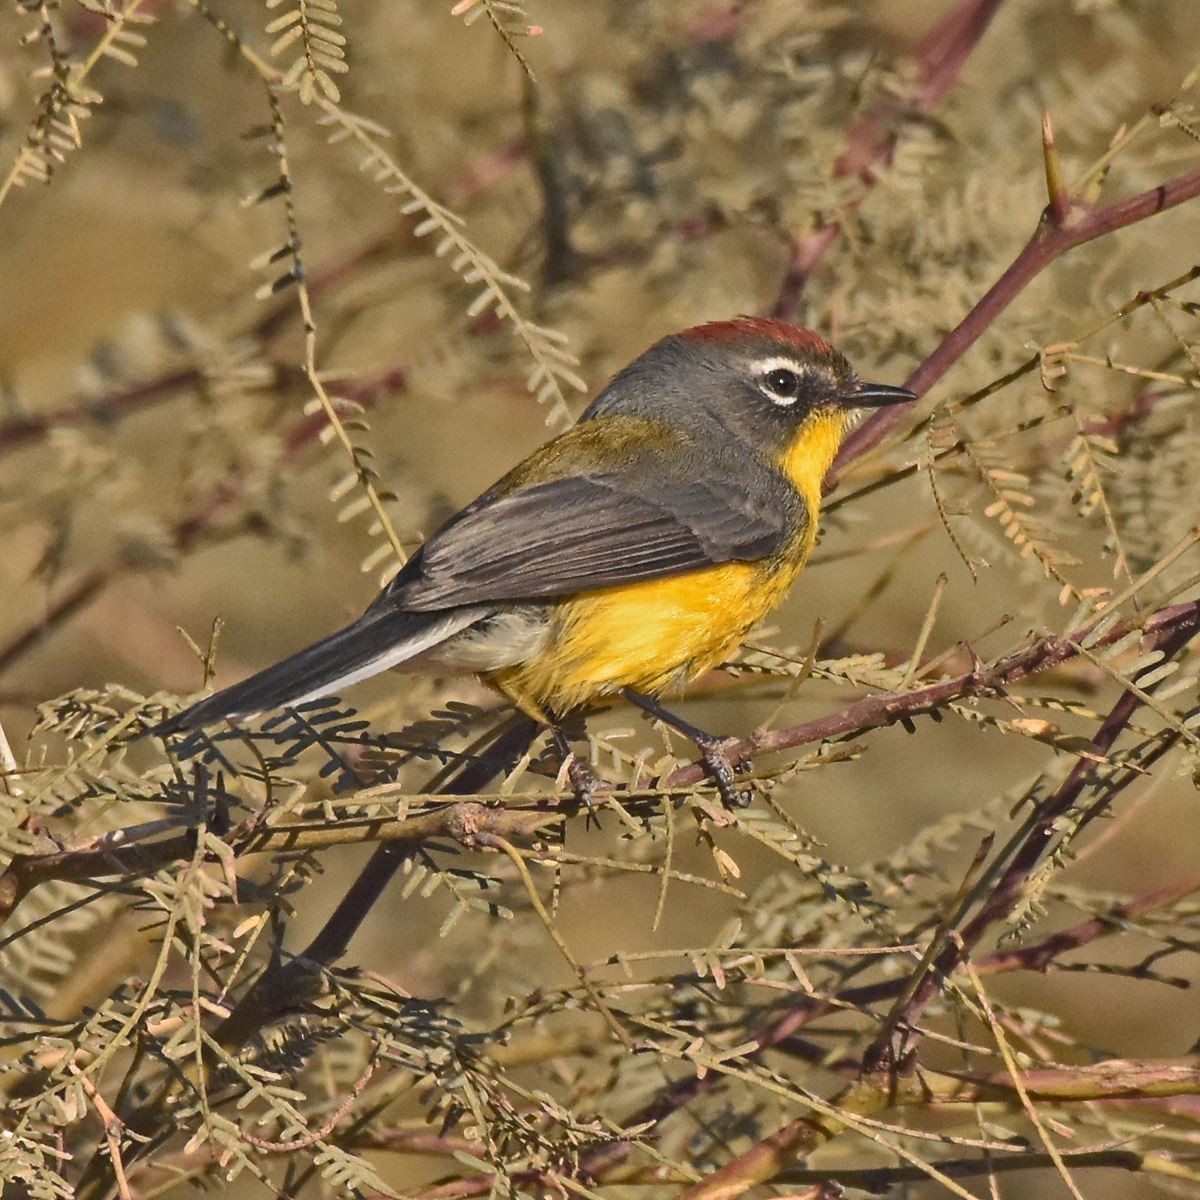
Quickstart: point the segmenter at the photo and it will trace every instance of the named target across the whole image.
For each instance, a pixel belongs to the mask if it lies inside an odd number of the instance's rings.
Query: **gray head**
[[[912,400],[914,394],[904,389],[861,382],[844,356],[815,332],[783,321],[745,316],[732,320],[707,323],[664,338],[619,373],[589,407],[582,419],[621,413],[668,421],[677,429],[711,430],[714,425],[777,461],[791,454],[807,435],[834,442],[833,450],[858,410]]]

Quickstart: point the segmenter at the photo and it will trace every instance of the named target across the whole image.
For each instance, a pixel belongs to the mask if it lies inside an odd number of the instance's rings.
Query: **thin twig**
[[[574,973],[595,1007],[618,1040],[628,1052],[633,1050],[633,1044],[627,1033],[596,989],[586,971],[572,953],[565,940],[557,929],[539,894],[522,855],[507,839],[493,833],[481,832],[474,835],[474,839],[479,845],[492,847],[501,851],[513,862],[539,919],[562,956]]]
[[[1048,1155],[1074,1200],[1084,1200],[1059,1151],[1039,1115],[1022,1080],[1022,1074],[1019,1069],[1003,1028],[996,1016],[978,973],[960,945],[959,949],[963,956],[963,967],[971,983],[985,1019],[992,1033],[1010,1079],[1023,1109],[1036,1130]]]
[[[268,1153],[290,1153],[309,1148],[328,1138],[342,1119],[348,1113],[376,1070],[377,1064],[372,1060],[361,1074],[341,1103],[321,1126],[300,1137],[286,1141],[273,1141],[252,1135],[239,1127],[237,1133],[240,1140]]]
[[[83,1072],[75,1070],[73,1074],[103,1122],[105,1139],[112,1167],[114,1179],[121,1200],[134,1200],[123,1161],[121,1147],[121,1139],[125,1131],[125,1125],[116,1115],[90,1078]]]
[[[924,1009],[938,992],[941,979],[950,976],[995,923],[1002,920],[1019,904],[1028,879],[1050,847],[1057,822],[1073,806],[1092,777],[1093,763],[1081,757],[1056,792],[1042,804],[1004,870],[981,901],[978,911],[960,931],[960,939],[948,945],[935,962],[934,967],[897,1017],[897,1038],[867,1065],[869,1070],[891,1070],[911,1047],[910,1039]],[[1122,694],[1090,743],[1091,754],[1106,757],[1142,702],[1137,695],[1127,690]],[[1174,657],[1198,633],[1195,620],[1167,633],[1159,643],[1164,662]],[[1134,773],[1130,772],[1103,785],[1100,801],[1107,802],[1118,788],[1126,785]]]
[[[1048,206],[1030,240],[997,281],[908,378],[904,385],[922,397],[966,352],[1037,275],[1059,257],[1077,247],[1164,212],[1200,195],[1200,169],[1177,177],[1137,195],[1089,210],[1077,199],[1065,219]],[[910,405],[902,404],[880,409],[845,439],[825,486],[832,488],[848,463],[870,451],[906,419]]]
[[[932,112],[956,85],[964,66],[1002,4],[1004,0],[961,0],[922,42],[913,53],[921,77],[911,109],[902,109],[895,99],[889,96],[854,123],[847,135],[844,149],[834,165],[834,178],[858,177],[865,190],[835,219],[826,221],[804,237],[793,241],[783,283],[771,312],[774,317],[793,318],[807,281],[842,234],[845,222],[860,206],[893,157],[898,141],[898,124],[904,119]]]

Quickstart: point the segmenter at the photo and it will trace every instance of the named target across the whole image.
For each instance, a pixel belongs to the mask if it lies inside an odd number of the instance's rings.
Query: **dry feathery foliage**
[[[257,12],[209,0],[10,0],[0,13],[0,437],[4,604],[0,638],[0,1182],[5,1197],[147,1200],[211,1186],[235,1196],[637,1196],[733,1200],[743,1195],[1200,1196],[1200,1062],[1197,1025],[1200,568],[1199,43],[1193,0],[927,0],[903,5],[747,0],[556,5],[495,0],[343,8],[328,0],[268,0]],[[831,477],[822,538],[791,606],[685,702],[697,721],[725,732],[753,804],[727,812],[699,762],[666,730],[614,708],[573,729],[600,779],[594,825],[565,784],[552,744],[473,681],[386,677],[356,693],[168,744],[144,734],[186,696],[294,649],[356,610],[440,520],[579,411],[581,395],[662,332],[742,310],[799,319],[830,334],[869,378],[906,379],[922,402],[879,412],[850,435]]]

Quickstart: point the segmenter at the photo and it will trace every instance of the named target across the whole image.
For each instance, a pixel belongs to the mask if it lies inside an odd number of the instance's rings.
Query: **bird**
[[[546,442],[435,531],[354,622],[250,677],[200,700],[152,730],[162,737],[326,697],[391,668],[475,674],[550,732],[579,792],[589,795],[588,771],[569,749],[563,719],[609,697],[623,697],[693,740],[726,806],[744,805],[721,739],[685,721],[659,703],[728,658],[758,621],[778,606],[802,569],[815,542],[824,479],[844,436],[866,409],[916,400],[909,389],[860,381],[847,359],[817,332],[782,320],[744,315],[691,327],[660,339],[612,378],[569,429]]]

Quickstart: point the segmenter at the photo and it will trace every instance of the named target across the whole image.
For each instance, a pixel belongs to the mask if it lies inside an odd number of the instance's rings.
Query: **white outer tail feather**
[[[421,636],[405,640],[348,672],[301,695],[283,702],[289,705],[298,705],[333,694],[391,668],[412,660],[441,644],[472,622],[479,614],[478,610],[461,609],[448,612],[443,620],[424,629]]]

